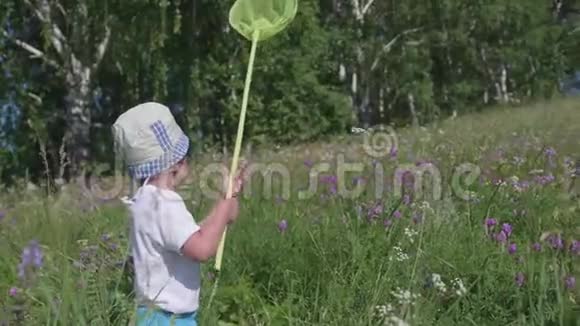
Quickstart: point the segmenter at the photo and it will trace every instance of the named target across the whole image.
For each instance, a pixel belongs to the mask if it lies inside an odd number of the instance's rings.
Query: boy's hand
[[[243,161],[240,165],[239,171],[233,181],[232,197],[237,197],[243,189],[243,186],[248,177],[247,173],[249,164],[247,162]],[[223,179],[223,192],[226,196],[229,188],[229,176]],[[225,172],[224,175],[228,175]]]

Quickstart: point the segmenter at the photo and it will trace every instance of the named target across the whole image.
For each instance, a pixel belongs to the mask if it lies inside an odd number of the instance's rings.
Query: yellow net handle
[[[233,188],[234,179],[236,175],[238,166],[238,162],[241,149],[246,112],[248,101],[253,69],[256,50],[259,39],[260,33],[257,29],[256,31],[254,31],[250,56],[245,83],[242,106],[238,127],[233,158],[229,177],[228,190],[226,198],[232,198]],[[226,226],[219,245],[216,256],[215,268],[218,273],[221,269],[225,240],[228,228]]]

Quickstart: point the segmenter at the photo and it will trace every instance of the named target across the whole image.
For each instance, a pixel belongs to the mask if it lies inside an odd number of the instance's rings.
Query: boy
[[[196,316],[199,305],[200,277],[200,262],[205,262],[215,254],[226,225],[236,220],[239,208],[236,196],[241,190],[242,178],[238,176],[234,185],[234,196],[230,199],[223,198],[218,201],[206,219],[198,225],[186,208],[183,200],[176,192],[176,188],[187,178],[189,170],[187,159],[190,148],[189,140],[177,124],[168,108],[158,103],[144,103],[133,108],[121,115],[113,126],[116,146],[126,160],[130,175],[140,181],[140,187],[132,199],[126,202],[131,214],[131,243],[135,274],[135,288],[137,300],[137,325],[197,325]]]

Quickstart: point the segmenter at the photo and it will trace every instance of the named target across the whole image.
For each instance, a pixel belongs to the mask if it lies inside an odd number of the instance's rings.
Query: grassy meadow
[[[287,148],[255,148],[244,156],[252,164],[262,164],[256,172],[289,172],[284,178],[275,177],[271,190],[260,174],[256,173],[243,199],[240,220],[229,229],[218,291],[210,308],[207,303],[215,280],[212,262],[204,265],[200,324],[209,325],[580,325],[580,286],[575,283],[580,274],[580,204],[574,179],[580,144],[580,101],[558,101],[519,108],[503,108],[448,120],[418,129],[402,129],[387,137],[397,146],[386,148],[377,135],[359,134],[324,142]],[[78,185],[69,185],[57,195],[47,197],[42,188],[35,190],[18,189],[6,190],[0,197],[0,325],[129,325],[133,312],[131,267],[127,262],[127,215],[120,200],[96,198]],[[196,219],[201,220],[212,204],[199,184],[211,165],[228,159],[217,154],[194,158],[191,180],[181,191]],[[404,170],[437,172],[423,175],[424,188],[414,188],[413,177]],[[341,175],[340,159],[364,169]],[[376,140],[374,148],[381,157],[370,155],[364,139]],[[298,194],[310,186],[317,191],[304,198]],[[361,194],[344,193],[358,186]],[[327,163],[327,172],[316,172]]]

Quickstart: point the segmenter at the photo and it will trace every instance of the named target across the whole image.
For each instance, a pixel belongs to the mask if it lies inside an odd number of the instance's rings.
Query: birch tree
[[[107,51],[110,41],[112,32],[111,27],[113,16],[107,13],[107,2],[100,0],[79,0],[63,5],[64,1],[34,0],[22,0],[32,15],[42,27],[42,32],[39,38],[47,46],[38,45],[13,37],[4,29],[3,34],[24,52],[28,53],[31,59],[40,60],[55,69],[55,76],[61,79],[66,88],[65,109],[65,119],[67,123],[67,150],[71,165],[71,175],[78,175],[90,158],[91,120],[91,112],[90,108],[92,88],[96,73],[100,66]]]
[[[396,14],[396,3],[392,1],[358,0],[336,0],[333,7],[336,21],[348,21],[348,32],[351,37],[343,43],[345,53],[343,61],[339,63],[339,78],[348,85],[352,108],[352,120],[364,128],[370,127],[373,122],[375,113],[382,110],[380,97],[384,91],[383,87],[384,78],[373,78],[376,74],[383,75],[386,57],[409,36],[420,31],[422,26],[398,26],[394,28],[393,19],[397,19]]]

